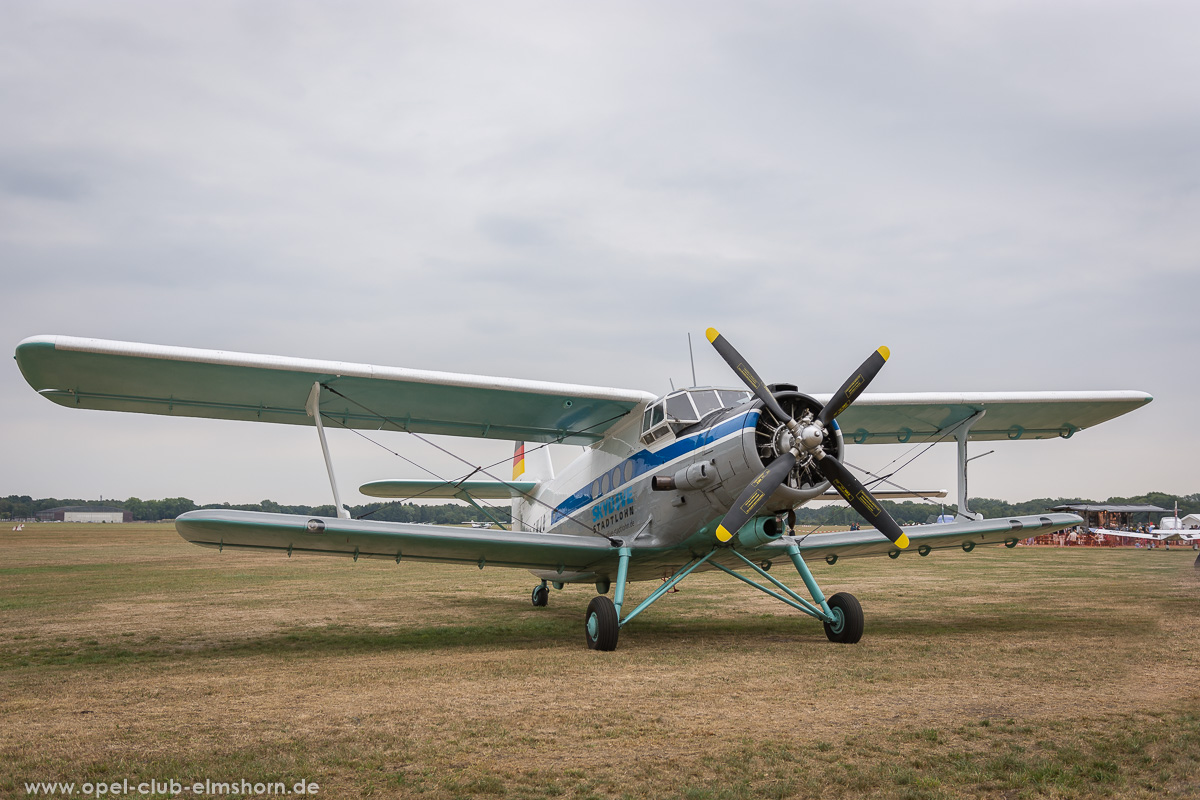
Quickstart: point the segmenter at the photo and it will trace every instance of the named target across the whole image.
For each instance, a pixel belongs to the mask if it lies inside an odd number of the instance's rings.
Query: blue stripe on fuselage
[[[657,471],[661,466],[744,428],[755,426],[761,413],[761,409],[752,409],[744,414],[724,421],[713,427],[676,441],[657,451],[641,450],[632,456],[607,470],[610,475],[615,469],[620,471],[623,480],[610,488],[609,495],[647,473]],[[596,482],[594,478],[591,483],[567,498],[554,509],[551,525],[556,523],[605,496],[605,492],[593,496],[592,489]],[[624,480],[625,463],[633,463],[633,476],[628,480]]]

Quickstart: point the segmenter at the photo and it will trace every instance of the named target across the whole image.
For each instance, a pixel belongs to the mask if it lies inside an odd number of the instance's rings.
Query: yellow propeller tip
[[[720,336],[719,332],[713,327],[709,327],[706,331],[706,335],[711,344],[714,340]]]
[[[722,542],[727,542],[732,538],[732,534],[722,525],[719,525],[716,534],[717,539]]]
[[[900,549],[905,549],[909,546],[910,542],[909,538],[903,532],[895,542],[895,543]]]
[[[890,351],[888,347],[884,346],[880,346],[877,352],[882,356],[885,361],[890,358]]]

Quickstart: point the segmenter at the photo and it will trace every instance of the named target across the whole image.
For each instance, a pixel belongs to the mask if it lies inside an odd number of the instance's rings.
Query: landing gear
[[[547,607],[549,592],[545,582],[534,587],[531,597],[533,607]]]
[[[857,643],[862,637],[864,626],[864,616],[860,603],[852,594],[840,592],[829,598],[828,603],[829,608],[834,618],[832,622],[824,622],[824,628],[828,639],[833,642],[852,644]]]
[[[586,642],[590,650],[611,651],[616,648],[621,627],[636,617],[690,574],[706,564],[754,587],[793,608],[822,622],[829,641],[854,644],[860,640],[864,629],[862,609],[857,599],[848,593],[838,593],[827,600],[809,570],[796,543],[788,540],[784,549],[803,580],[812,597],[810,602],[772,575],[760,564],[739,552],[735,547],[716,547],[681,567],[630,612],[623,611],[631,548],[623,545],[618,550],[618,568],[613,601],[602,595],[596,596],[589,604],[585,617]],[[749,572],[756,573],[765,583],[759,582],[714,559],[718,554],[740,560]]]
[[[604,651],[613,651],[617,644],[620,627],[617,611],[612,601],[604,595],[598,595],[589,604],[585,618],[586,641],[589,649]]]

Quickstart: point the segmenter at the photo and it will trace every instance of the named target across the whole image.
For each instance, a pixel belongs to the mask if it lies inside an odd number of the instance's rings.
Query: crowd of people
[[[1050,534],[1046,534],[1026,539],[1024,544],[1065,547],[1077,546],[1100,547],[1133,547],[1153,549],[1160,546],[1170,549],[1170,543],[1144,538],[1154,532],[1154,527],[1140,524],[1134,529],[1091,529],[1081,526],[1069,528]],[[1200,546],[1194,542],[1186,545],[1196,549]],[[1140,535],[1122,535],[1122,533]]]

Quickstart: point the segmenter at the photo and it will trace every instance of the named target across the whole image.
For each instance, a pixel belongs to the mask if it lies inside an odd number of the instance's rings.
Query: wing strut
[[[341,502],[321,417],[320,408],[320,394],[321,386],[320,382],[314,382],[306,404],[307,415],[314,418],[332,489],[337,516],[342,519],[349,519],[351,515]]]
[[[957,425],[953,434],[957,441],[958,489],[958,502],[957,517],[972,520],[981,520],[985,517],[981,514],[970,512],[968,507],[967,466],[969,459],[967,455],[967,442],[970,428],[986,414],[986,409],[981,409],[974,414]]]

